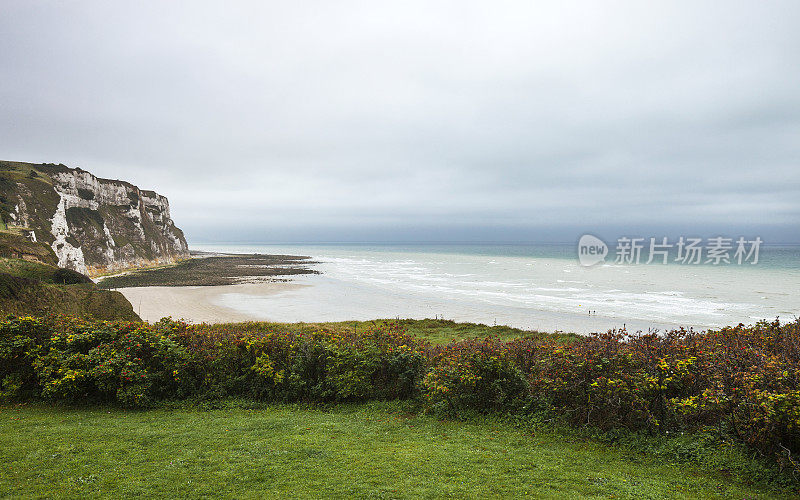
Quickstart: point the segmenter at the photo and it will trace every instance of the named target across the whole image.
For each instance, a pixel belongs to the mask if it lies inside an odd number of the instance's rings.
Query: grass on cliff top
[[[121,293],[104,290],[98,290],[88,277],[74,271],[19,259],[0,258],[0,315],[26,315],[41,316],[49,314],[64,314],[110,320],[140,321],[131,305]]]
[[[51,314],[61,314],[105,320],[141,321],[129,302],[121,293],[107,290],[97,290],[92,284],[72,284],[68,285],[52,284],[41,281],[23,278],[0,272],[0,316],[45,316]]]
[[[47,175],[36,168],[34,164],[22,162],[4,161],[0,161],[0,174],[16,179],[25,179],[23,178],[34,179],[49,184],[53,183],[52,179]]]
[[[306,331],[311,332],[323,328],[338,332],[357,332],[384,325],[388,323],[398,323],[410,334],[432,343],[447,343],[451,341],[494,336],[505,340],[533,336],[545,336],[561,341],[568,342],[579,337],[575,334],[562,332],[552,333],[545,333],[520,329],[507,326],[494,326],[472,323],[461,323],[450,320],[432,319],[401,319],[397,320],[387,319],[379,319],[367,321],[352,321],[309,323],[244,322],[242,323],[203,324],[196,327],[206,331],[234,331],[243,333],[269,330],[276,331]]]
[[[0,407],[0,496],[72,498],[104,497],[117,498],[161,497],[210,498],[521,498],[769,498],[773,494],[735,478],[684,464],[679,465],[602,445],[594,441],[549,431],[525,431],[491,419],[465,422],[444,421],[407,412],[400,403],[375,403],[316,409],[293,405],[272,405],[206,410],[187,407],[134,412],[105,408]]]

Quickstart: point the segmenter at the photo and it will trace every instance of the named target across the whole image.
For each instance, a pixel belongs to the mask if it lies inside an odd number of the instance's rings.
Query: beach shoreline
[[[792,290],[797,289],[797,270],[771,265],[758,269],[664,266],[605,266],[587,269],[558,252],[543,255],[538,247],[511,249],[505,247],[494,253],[484,253],[486,249],[444,248],[345,247],[335,246],[219,245],[203,249],[210,251],[182,266],[139,273],[103,283],[106,288],[121,290],[144,320],[154,321],[167,316],[196,323],[263,321],[282,323],[360,321],[380,319],[440,319],[488,325],[501,325],[533,331],[587,334],[621,328],[631,332],[665,331],[683,327],[701,331],[741,322],[747,324],[763,319],[790,318]],[[766,252],[765,263],[773,256]]]
[[[632,332],[654,328],[664,331],[680,326],[665,324],[649,324],[645,322],[606,318],[594,318],[547,311],[532,311],[527,315],[521,313],[516,315],[499,314],[497,319],[487,319],[470,307],[448,309],[442,304],[436,307],[427,307],[413,301],[398,301],[392,309],[370,307],[357,288],[317,277],[314,284],[307,282],[270,282],[229,285],[176,287],[172,286],[136,287],[118,289],[131,303],[135,312],[145,321],[154,322],[166,317],[198,324],[207,324],[250,322],[307,323],[380,320],[387,319],[442,319],[458,322],[511,327],[523,330],[553,333],[574,333],[583,335],[626,327]]]
[[[253,321],[266,321],[267,319],[262,316],[224,306],[221,300],[225,294],[235,293],[258,297],[266,297],[308,286],[289,282],[266,282],[255,284],[251,283],[213,286],[164,286],[117,288],[132,305],[135,311],[143,320],[151,322],[157,321],[164,317],[170,317],[193,323],[219,323]]]

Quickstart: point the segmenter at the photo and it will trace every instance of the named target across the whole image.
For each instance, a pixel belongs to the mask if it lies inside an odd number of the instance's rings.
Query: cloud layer
[[[800,240],[800,65],[798,61],[800,5],[796,2],[551,2],[141,2],[36,2],[11,0],[0,5],[0,66],[6,70],[0,81],[0,159],[59,162],[157,190],[170,197],[174,218],[192,240],[469,239],[571,239],[566,228],[638,227],[655,234],[661,228],[709,229],[764,228],[780,240]]]

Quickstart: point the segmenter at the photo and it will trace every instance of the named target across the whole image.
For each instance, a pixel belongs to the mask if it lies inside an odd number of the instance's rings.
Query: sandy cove
[[[120,288],[116,290],[125,296],[142,319],[148,321],[157,321],[163,317],[170,316],[174,319],[181,319],[194,323],[213,323],[255,321],[264,321],[264,317],[259,317],[220,305],[220,296],[230,293],[238,293],[259,296],[270,296],[281,292],[308,286],[287,282],[267,282],[267,283],[212,286],[160,286]]]

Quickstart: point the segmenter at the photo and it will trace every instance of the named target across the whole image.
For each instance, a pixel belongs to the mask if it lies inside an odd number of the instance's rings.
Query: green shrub
[[[678,330],[662,334],[633,335],[613,331],[567,342],[541,335],[504,342],[496,338],[466,340],[443,346],[430,345],[406,334],[400,324],[382,324],[358,333],[309,328],[248,325],[193,326],[166,319],[152,325],[144,323],[89,321],[66,317],[39,319],[24,317],[0,321],[0,398],[109,402],[128,407],[144,407],[163,400],[199,397],[210,399],[233,396],[269,401],[329,402],[412,398],[420,394],[431,410],[456,416],[467,412],[509,412],[526,419],[534,409],[546,411],[573,425],[611,431],[662,433],[714,428],[800,472],[796,457],[800,450],[800,323],[762,322],[700,333]]]
[[[505,345],[496,338],[466,341],[449,345],[433,351],[431,366],[423,381],[423,386],[426,398],[434,409],[457,415],[465,410],[473,410],[482,412],[493,411],[512,410],[522,406],[528,395],[528,384],[522,372],[512,361],[505,351]]]
[[[40,352],[42,344],[49,338],[51,329],[46,323],[41,320],[29,317],[19,317],[0,322],[0,398],[23,398],[38,394],[40,388],[33,364]]]

